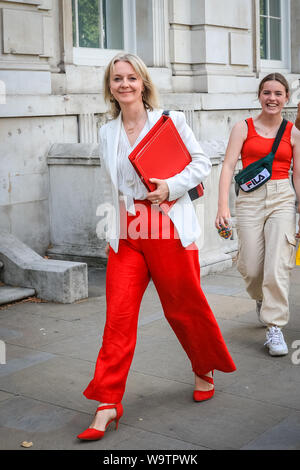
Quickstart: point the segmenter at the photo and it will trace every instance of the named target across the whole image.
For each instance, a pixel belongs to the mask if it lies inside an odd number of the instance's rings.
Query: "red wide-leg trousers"
[[[200,286],[200,268],[196,244],[184,249],[172,223],[171,237],[162,239],[161,234],[166,224],[170,224],[170,218],[162,214],[159,229],[159,237],[155,239],[147,237],[132,238],[128,236],[119,242],[119,249],[117,253],[110,249],[107,267],[106,286],[107,312],[102,344],[97,360],[93,379],[83,393],[87,398],[108,403],[116,403],[121,401],[125,391],[126,381],[135,350],[139,310],[143,295],[151,278],[157,290],[165,316],[190,360],[193,371],[198,375],[204,374],[214,369],[231,373],[236,367],[228,351],[217,323]],[[147,201],[143,202],[150,220],[151,205]],[[127,217],[127,223],[136,222],[138,215]]]

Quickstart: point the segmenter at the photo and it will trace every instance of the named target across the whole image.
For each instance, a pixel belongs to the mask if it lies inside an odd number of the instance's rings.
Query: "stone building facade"
[[[294,120],[298,98],[300,63],[300,0],[180,0],[0,0],[0,229],[13,234],[37,252],[62,259],[86,259],[97,262],[103,255],[103,242],[96,237],[95,228],[97,222],[96,209],[101,199],[101,168],[97,144],[97,129],[108,119],[101,89],[104,69],[110,58],[119,50],[134,52],[142,57],[159,89],[162,108],[185,111],[188,122],[214,164],[212,173],[205,185],[205,197],[197,202],[197,210],[204,229],[199,243],[202,266],[207,268],[207,272],[229,266],[237,243],[235,237],[225,242],[218,237],[214,225],[217,203],[217,188],[222,159],[230,130],[236,121],[258,113],[259,109],[256,93],[259,80],[270,71],[281,71],[288,79],[292,88],[292,96],[286,110],[287,118]]]

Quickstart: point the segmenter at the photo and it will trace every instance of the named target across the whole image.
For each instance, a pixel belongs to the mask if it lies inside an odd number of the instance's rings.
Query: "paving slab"
[[[93,409],[95,405],[85,399],[82,393],[83,388],[86,386],[94,368],[94,364],[48,353],[36,352],[36,356],[32,359],[32,350],[12,345],[8,345],[8,355],[7,366],[17,358],[21,358],[23,365],[19,369],[1,377],[1,390],[12,394],[25,396],[68,408],[82,410],[86,410],[87,403]]]
[[[246,298],[241,301],[241,298],[230,295],[211,293],[207,292],[205,288],[204,289],[205,295],[216,318],[221,319],[219,318],[229,319],[239,317],[243,317],[248,318],[247,314],[253,310],[254,304],[253,300]]]
[[[290,409],[276,406],[255,400],[237,396],[233,394],[217,391],[213,400],[201,403],[195,403],[192,399],[192,386],[172,381],[168,381],[152,376],[150,392],[145,393],[145,387],[150,383],[148,375],[133,373],[129,386],[135,390],[134,400],[127,403],[127,414],[126,423],[136,426],[144,430],[154,429],[158,432],[196,444],[214,449],[235,449],[243,446],[290,414]],[[154,384],[157,384],[156,390],[154,390]]]
[[[286,367],[285,369],[278,365],[278,367],[274,369],[267,369],[264,374],[258,375],[255,370],[252,370],[252,375],[248,374],[248,375],[239,376],[239,381],[226,387],[226,391],[238,396],[248,397],[263,402],[290,408],[291,409],[300,410],[300,396],[299,392],[300,388],[300,378],[299,369],[295,366]]]
[[[5,393],[7,392],[0,391],[0,402],[7,400],[9,397],[10,399],[12,395],[9,393]]]
[[[93,327],[97,326],[100,330],[101,326],[100,317],[96,317],[92,320],[87,318],[83,321],[67,321],[56,318],[52,318],[44,316],[34,315],[28,313],[24,316],[23,312],[12,317],[8,317],[1,322],[3,326],[0,332],[2,339],[12,344],[14,344],[32,348],[41,348],[46,345],[62,340],[66,338],[78,335],[90,329],[90,333],[94,331]]]
[[[45,362],[54,357],[52,354],[37,351],[33,351],[28,353],[20,358],[13,359],[9,358],[6,367],[1,367],[0,372],[0,376],[4,384],[3,377],[11,376],[11,375],[28,368],[30,368],[36,364],[40,364]]]
[[[25,398],[17,397],[6,401],[0,409],[1,415],[0,426],[0,438],[3,448],[13,450],[22,450],[21,444],[23,441],[32,442],[32,450],[106,450],[111,448],[115,450],[150,449],[190,449],[201,450],[206,448],[177,439],[173,439],[158,432],[144,431],[136,427],[120,423],[117,433],[113,432],[113,426],[109,427],[104,440],[96,442],[81,442],[76,437],[76,433],[89,426],[91,417],[85,414]]]
[[[75,436],[89,425],[95,412],[96,402],[85,398],[82,392],[93,376],[95,363],[101,343],[106,311],[105,286],[105,271],[94,268],[89,271],[89,298],[68,305],[51,302],[20,302],[0,309],[0,338],[6,345],[6,364],[0,364],[0,449],[26,450],[19,445],[24,440],[33,442],[32,450],[157,450],[260,449],[299,449],[300,423],[300,354],[295,346],[300,339],[299,290],[300,270],[296,268],[292,271],[290,296],[291,304],[291,319],[284,332],[290,351],[286,357],[271,357],[264,346],[265,328],[258,323],[253,300],[249,299],[238,271],[234,267],[221,274],[205,276],[202,280],[202,286],[215,315],[227,345],[237,366],[237,371],[230,374],[215,371],[216,392],[213,399],[202,403],[195,403],[192,398],[194,378],[189,361],[164,316],[158,296],[152,282],[148,286],[141,305],[136,350],[129,375],[123,403],[125,412],[116,434],[111,426],[102,441],[82,443]]]
[[[61,428],[73,418],[77,413],[74,411],[52,405],[23,397],[14,397],[2,404],[0,410],[0,426],[28,432],[39,432],[46,433]]]
[[[88,294],[89,298],[94,297],[105,296],[105,285],[106,273],[106,269],[93,268],[91,267],[88,271]]]
[[[300,412],[295,412],[297,413],[293,413],[279,423],[260,435],[260,436],[246,445],[242,447],[242,450],[263,450],[267,449],[272,450],[300,450]]]
[[[102,343],[102,333],[104,326],[104,319],[103,324],[99,329],[90,330],[86,333],[82,333],[74,335],[56,342],[53,342],[42,347],[43,352],[49,352],[61,356],[66,356],[70,358],[86,361],[93,363],[95,362],[100,348]]]
[[[1,324],[5,321],[9,322],[22,321],[22,316],[26,322],[27,314],[29,314],[49,318],[59,319],[69,321],[86,319],[90,315],[102,313],[105,314],[105,298],[101,297],[93,297],[89,299],[85,299],[75,302],[72,304],[63,304],[63,308],[61,303],[46,302],[26,301],[19,302],[9,306],[2,306],[0,309],[0,314]]]
[[[243,281],[241,277],[233,276],[229,276],[225,274],[217,274],[213,276],[208,276],[204,277],[201,281],[201,285],[204,292],[208,294],[220,294],[232,296],[238,294],[244,294],[245,290]]]

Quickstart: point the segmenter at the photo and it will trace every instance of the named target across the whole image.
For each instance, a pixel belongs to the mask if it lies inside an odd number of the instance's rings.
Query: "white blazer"
[[[176,111],[170,111],[170,115],[179,133],[191,156],[192,160],[190,164],[186,166],[184,170],[178,174],[165,180],[169,188],[169,201],[177,200],[168,213],[177,230],[183,246],[186,247],[195,241],[200,236],[201,231],[193,204],[187,191],[195,187],[208,176],[211,170],[211,162],[204,154],[191,129],[187,124],[184,113]],[[118,251],[120,232],[120,205],[117,172],[117,153],[121,127],[121,112],[117,118],[108,122],[99,129],[100,159],[102,155],[104,167],[107,173],[109,187],[105,194],[109,194],[112,212],[109,218],[109,226],[105,236],[97,230],[97,234],[99,238],[106,238],[114,252]],[[148,116],[150,128],[158,121],[162,114],[163,110],[155,110],[153,111],[148,111]]]

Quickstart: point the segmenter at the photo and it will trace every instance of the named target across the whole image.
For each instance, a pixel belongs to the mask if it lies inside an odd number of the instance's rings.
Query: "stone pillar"
[[[72,21],[72,1],[62,1],[60,5],[61,9],[61,18],[62,45],[61,43],[63,54],[63,69],[66,64],[73,64],[73,44]]]
[[[292,73],[300,74],[300,15],[300,5],[298,0],[291,0],[291,69]]]
[[[231,239],[225,240],[220,237],[215,226],[215,218],[217,213],[218,199],[218,187],[219,181],[225,149],[224,142],[211,141],[207,142],[199,142],[206,153],[210,158],[212,163],[212,170],[208,178],[204,183],[204,197],[197,200],[195,204],[200,224],[202,228],[202,233],[197,243],[199,250],[200,263],[202,276],[215,272],[220,272],[232,266],[233,258],[236,254],[238,243],[235,228]],[[234,208],[235,198],[235,194],[231,189],[230,194],[230,209]],[[234,210],[232,211],[233,226],[235,226]]]
[[[166,30],[165,26],[166,10],[165,6],[166,4],[165,0],[152,0],[153,38],[153,65],[156,67],[166,67]]]
[[[92,112],[87,114],[80,114],[79,117],[79,139],[80,143],[97,143],[97,126],[95,116]]]
[[[166,22],[167,14],[167,4],[166,0],[139,0],[137,7],[137,22],[136,26],[137,34],[137,54],[141,56],[145,62],[147,66],[154,67],[166,67],[167,63],[167,59],[166,55],[167,51],[167,26]]]
[[[106,244],[105,240],[98,240],[96,233],[96,227],[99,219],[96,215],[97,207],[105,200],[104,187],[104,177],[99,158],[99,145],[90,143],[66,144],[53,144],[48,155],[49,175],[51,191],[50,196],[50,217],[51,223],[50,230],[51,248],[47,251],[51,258],[76,261],[84,261],[93,266],[104,266],[106,258],[104,250]]]
[[[247,91],[249,78],[253,73],[252,19],[253,5],[252,0],[230,0],[224,3],[217,0],[202,0],[198,1],[188,0],[184,2],[177,0],[170,0],[170,52],[174,78],[173,82],[176,92],[207,92],[218,93],[235,92],[237,84],[241,90]]]
[[[137,53],[144,61],[149,68],[149,71],[153,81],[158,88],[160,92],[165,93],[172,91],[172,72],[169,62],[168,9],[168,0],[139,0],[137,3],[136,15]]]

